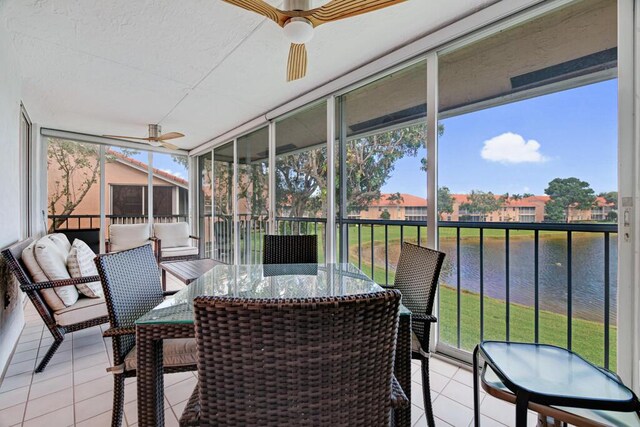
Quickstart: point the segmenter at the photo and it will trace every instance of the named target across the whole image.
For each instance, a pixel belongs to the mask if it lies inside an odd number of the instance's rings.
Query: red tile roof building
[[[468,194],[452,194],[453,202],[453,211],[440,213],[440,221],[476,221],[499,222],[543,222],[545,218],[545,205],[550,199],[548,195],[532,196],[517,198],[511,197],[505,200],[500,209],[486,214],[484,218],[479,213],[466,211],[463,205],[469,202]],[[371,203],[368,209],[363,210],[357,215],[352,215],[351,218],[368,219],[411,220],[426,221],[428,201],[424,198],[409,194],[401,193],[399,198],[396,194],[382,194],[380,199]],[[603,197],[597,197],[594,206],[589,210],[582,210],[574,208],[569,208],[569,222],[592,221],[604,221],[609,219],[610,213],[615,210],[615,203],[608,203]]]

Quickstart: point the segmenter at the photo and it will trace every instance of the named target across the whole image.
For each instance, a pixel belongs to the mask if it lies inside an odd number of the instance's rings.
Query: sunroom
[[[6,0],[0,3],[0,116],[2,196],[0,219],[0,425],[384,425],[640,425],[640,327],[638,203],[638,52],[640,11],[633,0],[467,0],[463,1],[227,0],[100,2]]]

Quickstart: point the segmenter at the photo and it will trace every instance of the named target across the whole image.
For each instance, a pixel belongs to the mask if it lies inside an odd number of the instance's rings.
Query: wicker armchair
[[[199,259],[199,238],[189,234],[189,224],[185,222],[179,222],[177,223],[154,223],[153,228],[156,245],[156,250],[159,262]],[[190,244],[192,240],[195,241],[195,245]]]
[[[155,240],[151,234],[151,226],[146,223],[142,223],[138,224],[111,224],[109,227],[109,239],[106,240],[105,245],[105,252],[108,253],[130,249],[144,245],[151,245],[155,247]]]
[[[317,264],[318,260],[317,249],[317,235],[265,235],[263,243],[263,264]]]
[[[445,256],[445,253],[407,243],[403,243],[395,277],[393,288],[399,290],[402,294],[402,302],[412,313],[412,358],[421,361],[423,396],[426,417],[429,426],[434,427],[435,423],[430,393],[429,368],[429,358],[430,328],[431,324],[437,322],[437,318],[432,315],[434,301],[440,273]]]
[[[136,376],[135,320],[163,301],[164,297],[176,292],[163,292],[158,271],[157,259],[150,245],[145,245],[140,247],[111,254],[98,256],[95,260],[103,287],[109,316],[110,328],[104,332],[104,337],[112,337],[114,366],[108,369],[114,374],[114,391],[112,421],[112,427],[119,427],[122,422],[125,378]],[[196,370],[195,357],[195,341],[191,339],[164,340],[164,373],[172,373]]]
[[[389,426],[392,408],[406,407],[408,400],[392,374],[399,317],[400,292],[390,290],[372,294],[340,297],[282,300],[263,300],[217,297],[197,297],[194,301],[195,322],[198,362],[198,383],[181,417],[180,425],[269,426],[295,425],[317,426]]]
[[[98,281],[100,277],[94,276],[42,282],[34,282],[22,260],[22,251],[37,239],[29,238],[2,250],[2,256],[19,283],[21,290],[26,293],[44,322],[54,339],[49,349],[36,368],[35,373],[41,373],[50,361],[64,340],[65,334],[105,323],[109,320],[104,313],[104,301],[100,299],[85,299],[73,306],[56,311],[46,303],[41,292],[46,289],[52,289],[57,287],[89,283]]]

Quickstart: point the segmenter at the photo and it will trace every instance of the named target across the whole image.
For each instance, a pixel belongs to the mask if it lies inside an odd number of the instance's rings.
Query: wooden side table
[[[163,290],[166,290],[166,276],[167,272],[171,274],[186,285],[188,285],[192,282],[217,265],[225,264],[224,263],[210,259],[196,259],[198,260],[169,261],[161,262],[159,265],[162,271],[162,278]]]

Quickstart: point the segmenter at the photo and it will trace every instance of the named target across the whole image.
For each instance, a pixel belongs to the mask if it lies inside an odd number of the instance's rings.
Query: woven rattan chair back
[[[390,420],[392,380],[400,298],[399,291],[390,290],[372,294],[344,297],[285,300],[264,300],[212,297],[197,297],[194,302],[200,397],[200,425],[255,426],[388,426]]]
[[[399,260],[395,275],[394,288],[400,290],[402,294],[402,303],[413,313],[431,315],[432,313],[436,290],[442,265],[445,257],[445,253],[404,242],[402,246]],[[413,322],[412,330],[422,342],[424,331],[424,322]]]
[[[24,249],[32,243],[36,239],[29,238],[13,245],[2,251],[3,256],[9,268],[14,274],[20,285],[25,286],[32,284],[32,280],[26,272],[28,271],[22,260],[22,253]]]
[[[265,235],[263,245],[263,264],[317,264],[318,260],[317,249],[317,235]]]
[[[115,253],[98,256],[95,260],[103,287],[111,328],[132,328],[132,335],[120,336],[113,336],[114,352],[114,365],[124,364],[124,358],[133,347],[135,343],[135,335],[133,335],[136,320],[163,301],[163,293],[157,261],[151,245],[145,245],[140,247]]]

